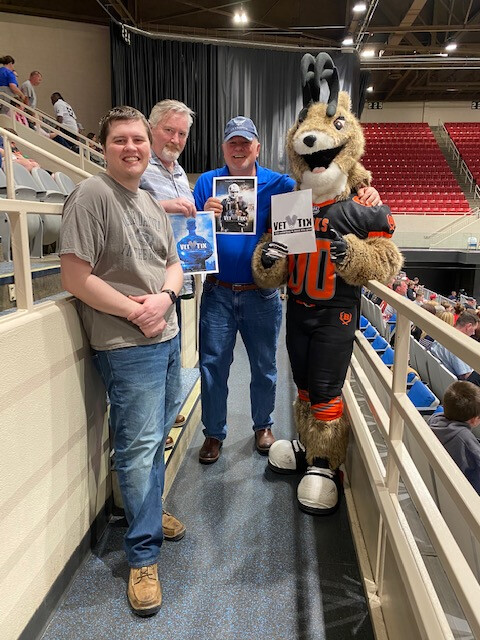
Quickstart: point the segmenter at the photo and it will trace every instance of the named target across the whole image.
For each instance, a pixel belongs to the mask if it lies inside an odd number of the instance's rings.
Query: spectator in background
[[[465,305],[464,305],[466,310],[476,310],[477,306],[476,299],[473,297],[466,297],[465,301]]]
[[[419,327],[413,327],[411,332],[415,339],[417,339],[424,348],[428,350],[435,340]],[[436,315],[436,311],[435,304],[428,302],[426,302],[421,305],[421,308],[425,310],[434,315]]]
[[[36,109],[37,105],[37,98],[35,90],[35,87],[39,85],[43,79],[42,74],[38,71],[32,71],[30,74],[29,79],[24,82],[21,86],[21,90],[27,98],[26,104],[32,108],[32,109]]]
[[[469,380],[475,384],[480,385],[480,376],[472,368],[472,367],[463,361],[439,342],[434,342],[430,349],[432,354],[440,360],[444,366],[460,380]],[[458,318],[455,324],[455,329],[467,336],[472,338],[479,323],[479,319],[476,314],[465,310]]]
[[[59,92],[54,92],[51,96],[51,101],[54,108],[55,115],[57,120],[62,126],[61,128],[65,130],[72,138],[77,139],[78,133],[78,127],[75,113],[72,108],[63,98]],[[67,140],[66,142],[73,150],[75,146]]]
[[[471,430],[480,424],[480,389],[476,386],[467,381],[458,381],[450,385],[445,392],[443,400],[444,411],[433,415],[428,422],[432,430],[460,469],[477,492],[480,495],[480,443],[474,435]]]
[[[414,302],[418,305],[422,305],[424,302],[424,297],[423,293],[416,293]]]
[[[457,292],[453,290],[452,290],[450,295],[448,297],[449,300],[456,301],[457,299]]]
[[[417,286],[413,280],[409,280],[411,281],[408,281],[407,296],[409,300],[414,301],[415,301],[416,297],[416,295],[415,291]]]
[[[455,322],[454,321],[454,314],[450,312],[446,311],[444,311],[439,314],[438,315],[439,319],[440,319],[445,322],[451,326],[454,326]]]
[[[40,166],[39,163],[24,156],[16,146],[12,140],[11,142],[12,156],[12,160],[25,167],[30,173],[32,169]],[[5,154],[3,137],[0,137],[0,164],[3,168],[3,158]],[[6,130],[12,133],[16,133],[13,129],[6,128]]]
[[[455,323],[460,315],[465,311],[465,308],[461,303],[457,302],[454,306],[454,319]]]
[[[0,58],[0,63],[3,65],[0,69],[0,98],[7,99],[12,96],[25,103],[27,103],[27,98],[18,86],[18,81],[15,74],[14,65],[15,61],[11,56],[7,55]],[[8,113],[8,109],[2,105],[0,105],[0,112]]]
[[[408,283],[408,278],[404,277],[403,278],[395,280],[392,285],[392,290],[403,297],[407,297]],[[392,316],[396,314],[396,311],[391,305],[387,304],[384,309],[382,314],[385,320],[389,320]]]

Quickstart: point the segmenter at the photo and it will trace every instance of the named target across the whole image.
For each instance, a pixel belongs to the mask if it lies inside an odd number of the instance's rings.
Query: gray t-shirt
[[[92,273],[125,295],[140,295],[160,292],[165,280],[166,268],[179,261],[170,222],[164,209],[145,191],[131,192],[106,174],[99,174],[80,183],[67,199],[64,206],[59,246],[59,255],[72,253],[92,266]],[[179,333],[175,307],[171,307],[166,315],[167,328],[156,338],[146,338],[138,327],[124,318],[100,312],[79,301],[78,310],[92,347],[97,350],[106,350],[131,346],[147,345],[167,341]]]
[[[35,90],[30,80],[26,80],[21,86],[21,90],[28,98],[28,105],[35,109],[37,104],[37,98]]]

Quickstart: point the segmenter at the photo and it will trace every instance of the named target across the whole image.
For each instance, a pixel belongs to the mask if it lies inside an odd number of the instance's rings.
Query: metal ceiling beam
[[[225,9],[227,7],[234,6],[238,6],[239,2],[237,1],[222,4],[214,6],[209,8],[198,5],[196,9],[193,10],[166,16],[159,17],[145,18],[145,23],[154,24],[176,19],[179,18],[183,18],[187,17],[201,13],[209,12],[216,13],[220,13],[217,10]],[[231,13],[227,12],[223,12],[222,15],[231,15]],[[249,3],[252,0],[244,0],[245,4]],[[191,3],[183,2],[183,4],[189,4]]]
[[[410,27],[418,16],[420,12],[426,4],[427,0],[413,0],[412,4],[402,20],[399,25],[399,27]],[[394,33],[388,38],[387,44],[392,45],[399,44],[403,38],[403,34],[397,32],[396,28],[394,26],[393,29]]]
[[[472,24],[469,26],[462,24],[460,25],[424,25],[420,26],[416,25],[401,27],[393,27],[390,25],[383,26],[369,27],[370,34],[378,34],[389,33],[393,31],[396,33],[411,33],[444,32],[448,31],[465,32],[476,32],[480,31],[480,24]]]

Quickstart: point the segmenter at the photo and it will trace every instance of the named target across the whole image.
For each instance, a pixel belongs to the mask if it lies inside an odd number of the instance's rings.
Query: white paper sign
[[[311,253],[316,251],[316,245],[312,207],[312,190],[302,190],[280,195],[271,196],[272,228],[272,236],[273,240],[287,245],[289,254]]]

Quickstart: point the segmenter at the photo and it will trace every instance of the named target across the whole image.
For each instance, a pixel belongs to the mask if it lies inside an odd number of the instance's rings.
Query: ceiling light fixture
[[[352,11],[356,13],[361,13],[366,11],[367,10],[367,6],[365,2],[359,2],[353,6]]]
[[[248,21],[248,17],[245,11],[242,6],[239,11],[235,11],[235,13],[233,17],[233,21],[237,24],[242,24],[240,23],[246,24]]]
[[[457,44],[452,42],[453,43],[450,43],[445,46],[445,50],[448,51],[453,51],[457,48]]]
[[[370,87],[367,87],[366,91],[370,93],[374,91],[374,87],[372,86],[368,86]]]
[[[351,45],[353,45],[353,37],[351,36],[346,36],[342,42],[342,45],[346,46]]]
[[[367,49],[363,51],[362,51],[360,55],[365,58],[373,58],[375,55],[375,51],[372,49]]]

